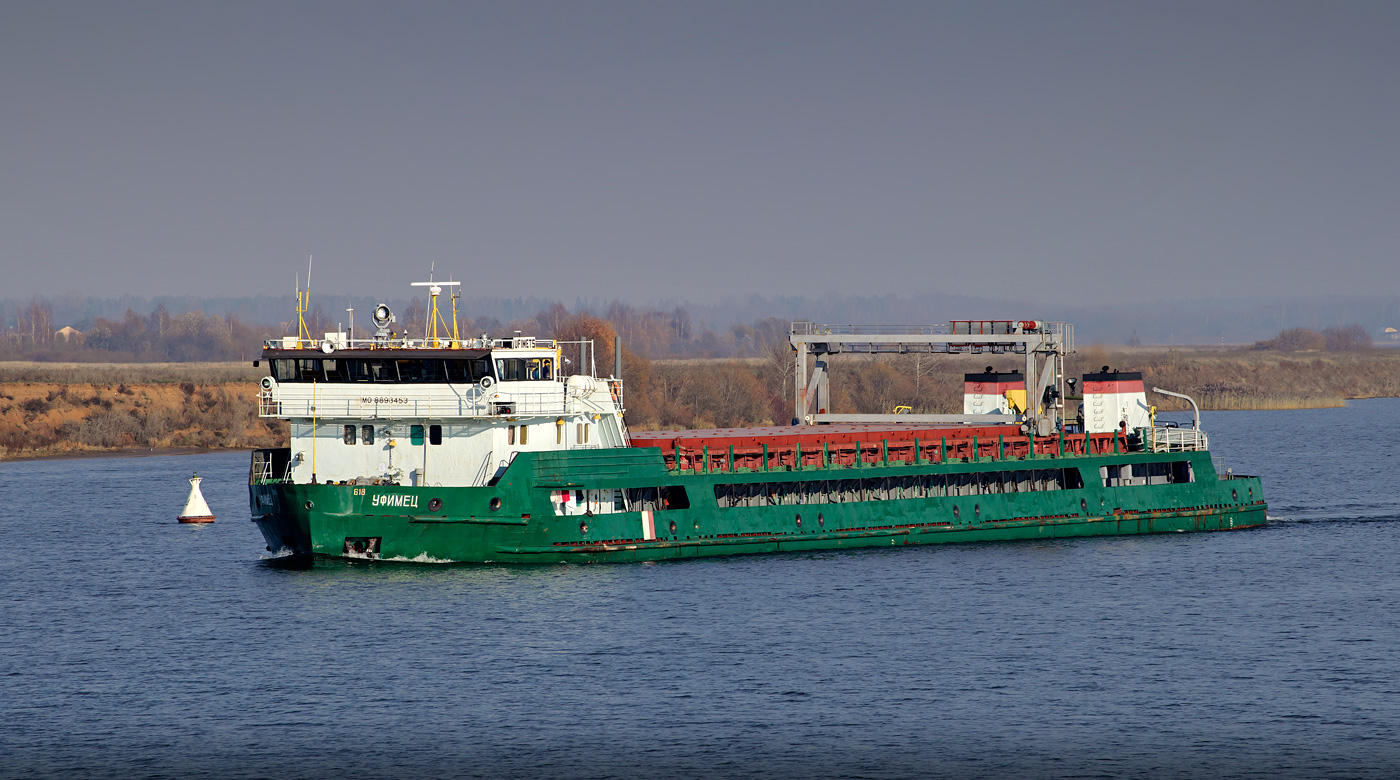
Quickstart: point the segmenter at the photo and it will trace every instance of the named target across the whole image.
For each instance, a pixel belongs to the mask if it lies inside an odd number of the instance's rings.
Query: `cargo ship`
[[[1158,421],[1140,374],[1109,370],[1066,378],[1063,361],[1074,350],[1072,325],[1044,321],[964,320],[916,328],[872,328],[794,323],[789,333],[796,375],[792,425],[737,429],[628,432],[620,358],[609,376],[598,376],[592,342],[458,334],[455,290],[450,316],[438,309],[444,283],[428,283],[428,315],[421,339],[400,337],[388,306],[376,306],[374,338],[354,339],[343,331],[312,338],[299,314],[298,334],[264,343],[259,415],[289,422],[290,446],[254,451],[249,479],[251,514],[273,554],[430,562],[541,563],[646,561],[707,556],[1025,539],[1246,529],[1266,523],[1261,480],[1216,468],[1197,411],[1190,427]],[[919,414],[904,406],[882,415],[839,414],[830,410],[830,362],[841,357],[919,353],[1014,357],[1017,370],[966,373],[962,414]],[[1083,398],[1066,420],[1067,402]]]

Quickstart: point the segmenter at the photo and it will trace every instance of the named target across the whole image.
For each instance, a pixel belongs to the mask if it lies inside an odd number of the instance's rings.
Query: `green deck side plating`
[[[271,550],[355,557],[354,542],[367,545],[362,557],[428,561],[530,563],[647,561],[705,556],[1083,536],[1229,530],[1257,527],[1266,523],[1266,507],[1259,478],[1216,474],[1208,452],[1143,453],[794,469],[778,471],[704,473],[669,470],[660,450],[653,447],[520,453],[492,487],[426,487],[287,483],[254,477],[250,485],[251,511]],[[629,511],[590,515],[558,515],[550,496],[557,491],[629,489],[683,487],[689,506],[652,511],[655,539],[645,539],[643,512]],[[1028,469],[1077,470],[1079,478],[1063,489],[921,496],[917,479]],[[1188,461],[1194,478],[1191,482],[1105,487],[1101,466],[1157,463]],[[766,506],[720,507],[715,486],[751,483],[800,487]],[[844,502],[808,502],[824,481],[861,480],[860,485],[878,485],[877,495]]]

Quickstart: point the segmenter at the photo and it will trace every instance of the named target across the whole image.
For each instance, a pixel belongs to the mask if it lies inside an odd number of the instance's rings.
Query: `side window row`
[[[373,425],[356,426],[347,424],[343,426],[343,442],[348,445],[353,445],[357,443],[357,435],[360,442],[366,445],[373,445],[375,441],[375,429]],[[428,425],[426,429],[426,439],[429,444],[438,445],[442,444],[442,425]],[[410,444],[422,446],[425,440],[425,425],[410,425]]]

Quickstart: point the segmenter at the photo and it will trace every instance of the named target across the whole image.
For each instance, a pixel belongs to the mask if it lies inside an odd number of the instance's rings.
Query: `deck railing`
[[[1154,427],[1152,431],[1151,452],[1170,452],[1201,451],[1209,449],[1208,436],[1202,431],[1192,428],[1162,427]]]
[[[561,415],[583,410],[578,400],[569,398],[563,393],[527,393],[458,395],[445,393],[411,397],[395,396],[391,390],[376,395],[353,398],[279,398],[271,389],[259,393],[258,412],[260,417],[301,418],[319,417],[364,419],[389,418],[474,417],[532,415]]]
[[[249,476],[249,484],[271,484],[283,482],[288,480],[288,471],[291,465],[290,448],[255,449],[252,454]]]

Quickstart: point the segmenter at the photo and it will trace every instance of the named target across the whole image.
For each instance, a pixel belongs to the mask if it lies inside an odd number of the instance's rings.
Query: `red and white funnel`
[[[1147,404],[1141,372],[1126,372],[1110,371],[1106,365],[1102,371],[1084,375],[1082,385],[1087,433],[1106,433],[1118,431],[1125,425],[1128,431],[1153,425],[1151,414],[1153,409]]]

